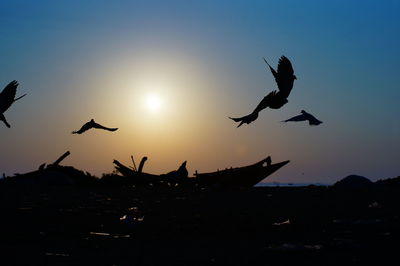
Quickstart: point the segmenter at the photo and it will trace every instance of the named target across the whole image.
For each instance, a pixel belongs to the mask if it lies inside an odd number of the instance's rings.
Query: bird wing
[[[322,123],[323,122],[319,120],[312,115],[308,113],[307,112],[307,117],[308,115],[307,120],[308,120],[310,125],[318,125]]]
[[[293,77],[294,72],[292,66],[292,65],[288,58],[284,56],[282,56],[279,60],[277,72],[277,76],[275,78],[277,84],[280,91],[287,97],[288,97],[293,87],[294,80]]]
[[[81,134],[88,130],[92,128],[93,126],[91,122],[89,122],[85,123],[78,131],[73,131],[72,134]]]
[[[304,121],[308,120],[306,115],[302,114],[297,116],[296,116],[286,120],[282,121],[283,122],[295,121],[296,122],[300,121]]]
[[[276,75],[278,75],[276,71],[274,71],[276,70],[272,68],[269,64],[265,58],[263,58],[265,63],[269,66],[269,68],[273,75],[276,80],[278,76]]]
[[[92,127],[94,128],[106,130],[111,131],[115,131],[119,128],[109,128],[101,125],[95,122]]]
[[[272,91],[266,96],[262,99],[262,100],[257,106],[253,112],[257,112],[257,113],[264,109],[268,107],[274,99],[274,98],[277,93],[277,91]]]
[[[16,90],[19,84],[18,83],[15,79],[14,81],[11,81],[3,90],[0,94],[0,113],[2,113],[6,111],[12,104],[14,101],[16,93]]]

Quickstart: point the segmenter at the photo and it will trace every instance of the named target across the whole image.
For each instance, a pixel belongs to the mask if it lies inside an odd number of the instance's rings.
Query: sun
[[[146,98],[146,106],[149,111],[154,112],[158,111],[160,109],[161,105],[161,101],[160,97],[156,94],[148,94]]]

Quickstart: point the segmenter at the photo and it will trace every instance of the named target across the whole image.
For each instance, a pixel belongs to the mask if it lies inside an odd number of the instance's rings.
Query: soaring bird
[[[93,128],[106,130],[111,131],[115,131],[119,128],[111,128],[105,127],[95,122],[94,119],[91,119],[90,121],[86,123],[77,131],[73,131],[72,134],[81,134],[88,130]]]
[[[320,123],[324,123],[323,122],[317,119],[312,115],[303,110],[301,110],[301,115],[296,116],[286,120],[285,120],[281,122],[288,122],[292,121],[296,122],[301,121],[308,121],[310,126],[322,124]]]
[[[288,102],[287,99],[293,87],[294,81],[296,77],[293,70],[292,65],[288,58],[282,55],[280,59],[279,59],[277,71],[271,67],[268,63],[265,58],[263,58],[265,62],[268,66],[274,77],[278,87],[278,91],[275,90],[269,93],[257,106],[251,114],[242,117],[236,118],[228,117],[236,122],[240,122],[238,126],[239,128],[243,123],[249,124],[258,118],[258,113],[262,110],[268,107],[274,109],[278,109]]]
[[[15,98],[16,95],[16,91],[19,84],[16,80],[14,80],[9,83],[3,90],[0,94],[0,120],[4,122],[7,127],[10,128],[10,125],[7,121],[4,115],[4,112],[16,101],[20,99],[26,95],[26,94],[23,95],[17,98]]]

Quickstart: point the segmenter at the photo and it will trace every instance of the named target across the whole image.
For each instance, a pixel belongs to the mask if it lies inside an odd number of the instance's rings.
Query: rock
[[[369,187],[373,185],[373,182],[370,180],[368,178],[356,175],[350,175],[337,182],[333,185],[336,188],[353,188],[351,189],[358,188],[362,188]]]

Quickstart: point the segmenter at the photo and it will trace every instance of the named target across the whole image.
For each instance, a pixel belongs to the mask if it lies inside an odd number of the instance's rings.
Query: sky
[[[400,74],[400,1],[295,1],[237,1],[233,0],[171,1],[74,0],[62,1],[1,0],[0,5],[0,89],[14,79],[20,82],[17,95],[28,94],[4,113],[12,128],[0,124],[0,172],[9,175],[35,170],[44,162],[51,163],[67,150],[72,153],[62,163],[98,175],[113,171],[113,158],[131,166],[130,155],[134,156],[137,165],[143,156],[149,157],[143,171],[159,174],[176,169],[185,159],[190,174],[252,164],[270,155],[273,162],[291,160],[289,164],[264,181],[271,182],[318,183],[330,184],[350,174],[358,174],[374,180],[400,176],[400,138],[400,88],[398,81]],[[227,116],[237,117],[250,113],[264,96],[278,87],[262,59],[264,56],[274,68],[282,54],[291,60],[297,78],[287,104],[278,110],[264,109],[255,122],[238,128]],[[285,119],[297,115],[303,108],[325,123],[312,128],[306,123],[280,123]],[[70,134],[92,118],[103,125],[120,128],[113,133],[95,129],[78,136]],[[148,105],[149,97],[157,99]]]

